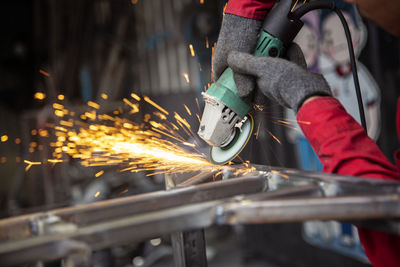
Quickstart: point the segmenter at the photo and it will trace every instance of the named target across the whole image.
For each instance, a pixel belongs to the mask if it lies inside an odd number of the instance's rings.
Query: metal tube
[[[220,219],[227,224],[269,223],[284,222],[296,222],[310,220],[335,220],[358,219],[391,218],[400,217],[400,199],[399,195],[381,195],[379,196],[354,196],[323,198],[301,198],[281,200],[259,201],[254,202],[244,200],[239,203],[228,204],[225,206]]]

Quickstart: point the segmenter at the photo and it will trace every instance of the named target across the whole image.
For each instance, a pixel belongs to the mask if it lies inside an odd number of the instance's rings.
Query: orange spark
[[[273,137],[281,146],[281,141],[274,135],[270,132],[271,131],[266,130],[271,137]]]
[[[195,52],[192,44],[189,44],[190,52],[191,52],[191,56],[194,57],[195,56]]]
[[[312,123],[308,121],[297,121],[297,123],[302,124],[310,125]]]
[[[57,96],[57,99],[61,101],[65,99],[65,96],[61,94]]]
[[[50,74],[47,72],[41,69],[38,71],[43,75],[49,77],[50,77]]]
[[[186,146],[193,147],[195,147],[197,145],[186,142],[181,143]]]
[[[6,142],[8,140],[8,136],[6,135],[2,135],[0,140],[2,141],[0,142]]]
[[[184,106],[187,112],[190,116],[192,115],[190,110],[184,103]]]
[[[25,169],[25,171],[27,171],[34,165],[40,165],[43,163],[39,162],[33,162],[26,160],[24,160],[24,163],[28,164],[27,165]]]
[[[97,191],[94,196],[96,198],[100,195],[100,191]]]
[[[289,176],[281,173],[281,172],[275,170],[271,170],[271,173],[277,174],[287,179],[289,178]]]
[[[56,103],[54,103],[53,106],[54,109],[64,109],[64,106],[60,104]]]
[[[133,93],[131,93],[131,97],[135,99],[136,101],[140,101],[141,99],[137,94]]]
[[[55,110],[54,113],[57,117],[63,117],[64,116],[64,112],[60,110]]]
[[[133,114],[139,112],[139,108],[138,104],[134,104],[129,101],[128,99],[124,98],[123,97],[123,101],[133,109],[130,112],[130,114]]]
[[[103,173],[104,175],[104,170],[100,170],[102,171],[97,172],[95,175],[96,178],[100,177]]]
[[[145,96],[143,98],[146,102],[150,104],[162,112],[167,115],[169,115],[169,112],[164,109],[160,106],[151,100],[149,97]]]
[[[63,162],[63,160],[55,159],[48,159],[47,161],[50,163],[56,164],[54,163],[59,163]]]
[[[104,93],[102,93],[101,96],[104,100],[108,99],[108,95]]]
[[[62,125],[68,127],[72,127],[73,125],[73,123],[69,121],[62,120],[60,121],[60,125]]]
[[[182,74],[184,77],[187,83],[190,83],[190,81],[189,77],[187,73],[182,73]]]
[[[287,121],[279,120],[276,121],[279,122],[283,124],[293,125],[294,124]]]
[[[198,118],[199,123],[201,123],[201,120],[199,115],[197,114],[196,113],[197,120]]]
[[[92,101],[88,101],[88,106],[93,107],[91,108],[99,109],[100,108],[99,104],[96,103]]]
[[[196,96],[195,101],[199,112],[201,112],[198,98]]]
[[[34,98],[38,100],[44,100],[46,98],[46,94],[42,92],[37,92],[34,94]]]

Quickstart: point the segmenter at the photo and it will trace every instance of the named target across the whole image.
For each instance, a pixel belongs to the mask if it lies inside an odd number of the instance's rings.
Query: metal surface
[[[140,195],[51,211],[47,217],[43,213],[21,216],[0,221],[0,261],[4,266],[17,265],[58,258],[64,258],[77,251],[64,242],[69,240],[78,243],[70,243],[95,250],[149,239],[170,233],[198,233],[201,229],[217,224],[237,224],[287,222],[310,220],[328,220],[335,219],[365,223],[380,230],[400,234],[400,227],[397,218],[400,218],[400,183],[370,179],[325,174],[264,166],[254,166],[253,170],[244,177],[235,178],[236,169],[225,170],[221,177],[225,180],[190,186],[183,188]],[[201,183],[214,175],[205,173],[195,179],[191,179],[189,184]],[[188,249],[196,254],[202,245],[197,236],[195,242],[196,246]],[[186,183],[181,181],[172,181],[173,186]],[[43,231],[34,231],[35,226],[41,225]],[[189,234],[187,240],[195,240]],[[182,251],[186,249],[182,241]]]
[[[221,221],[230,224],[253,223],[295,222],[309,220],[333,220],[360,219],[389,218],[400,217],[400,199],[399,195],[379,195],[377,196],[353,196],[345,197],[323,198],[319,197],[315,198],[296,198],[283,200],[257,201],[248,201],[245,199],[239,203],[225,205]]]
[[[190,204],[225,198],[241,194],[246,194],[260,192],[265,189],[265,177],[252,177],[240,178],[224,181],[219,181],[207,184],[178,188],[172,191],[160,191],[128,197],[115,199],[60,209],[52,210],[51,214],[59,217],[62,221],[73,223],[80,227],[93,224],[144,213],[161,210],[186,204]],[[31,223],[32,219],[39,217],[46,216],[47,212],[42,212],[0,220],[0,242],[4,242],[8,240],[13,240],[30,237],[34,236]]]

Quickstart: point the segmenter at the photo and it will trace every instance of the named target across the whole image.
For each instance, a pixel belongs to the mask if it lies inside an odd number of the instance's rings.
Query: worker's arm
[[[364,130],[345,110],[338,100],[331,97],[314,97],[306,100],[297,113],[297,119],[302,130],[323,163],[325,172],[357,176],[380,179],[399,180],[399,173],[397,168],[390,163],[377,146],[367,135]],[[400,239],[398,236],[358,227],[361,242],[367,255],[374,267],[391,267],[400,266]]]
[[[398,169],[390,163],[372,139],[370,139],[364,130],[345,110],[337,99],[330,97],[316,97],[311,100],[306,100],[297,113],[297,119],[302,130],[305,136],[312,146],[323,164],[325,172],[347,175],[383,179],[400,180]]]
[[[239,16],[251,19],[260,20],[264,20],[265,17],[268,11],[271,9],[275,2],[275,0],[230,0],[226,8],[225,13]]]

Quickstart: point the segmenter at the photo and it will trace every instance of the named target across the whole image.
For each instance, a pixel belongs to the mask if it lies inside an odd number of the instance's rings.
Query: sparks
[[[273,138],[281,145],[281,141],[274,135],[270,132],[271,131],[266,130],[269,135]]]
[[[190,44],[189,47],[191,54],[192,58],[193,57],[195,56],[195,52],[192,44]]]
[[[184,106],[187,112],[190,116],[192,115],[190,110],[187,106],[187,105],[184,104]]]
[[[50,77],[50,74],[47,72],[41,69],[40,68],[39,73],[40,73],[45,76]]]
[[[184,77],[187,83],[190,83],[190,81],[189,77],[187,73],[182,73],[182,74]]]
[[[90,115],[92,121],[88,124],[76,119],[68,118],[59,121],[58,125],[52,125],[58,140],[49,144],[54,148],[53,159],[47,161],[54,164],[72,158],[78,160],[82,165],[87,167],[116,166],[121,171],[137,172],[142,171],[153,171],[145,175],[152,175],[162,173],[180,172],[206,170],[211,170],[221,168],[207,161],[204,155],[189,152],[184,148],[196,149],[196,143],[185,141],[195,136],[187,120],[175,112],[172,118],[167,111],[144,95],[143,100],[160,110],[153,112],[154,118],[149,114],[144,114],[144,122],[137,122],[107,114],[96,114],[95,110],[83,113],[87,119]],[[134,104],[124,97],[123,101],[135,112],[139,112],[139,103]],[[58,104],[52,106],[56,111],[66,110],[64,106]],[[96,173],[95,178],[104,174],[103,170]],[[140,100],[140,96],[130,95],[136,100]],[[191,114],[189,108],[184,104],[187,113]],[[28,169],[33,165],[27,162]],[[184,132],[186,136],[182,136],[180,131]],[[32,150],[37,146],[31,145]],[[98,107],[92,103],[91,107]],[[176,121],[172,123],[168,118]],[[122,110],[117,113],[122,113]]]
[[[131,97],[137,101],[140,101],[141,99],[137,94],[133,93],[131,93]]]
[[[167,111],[163,108],[150,99],[149,97],[145,96],[143,98],[146,102],[150,104],[162,112],[167,115],[169,115],[169,112]]]
[[[96,103],[92,101],[88,101],[88,106],[93,107],[91,108],[99,109],[100,108],[99,104]]]
[[[46,93],[45,95],[43,92],[37,92],[34,94],[34,98],[41,101],[42,99],[43,101],[46,97]]]
[[[102,171],[97,172],[95,175],[96,178],[100,177],[103,173],[104,175],[104,170],[100,170]]]
[[[26,160],[24,160],[24,164],[25,163],[28,165],[25,167],[25,171],[27,171],[34,165],[40,165],[43,163],[39,162],[33,162]]]

